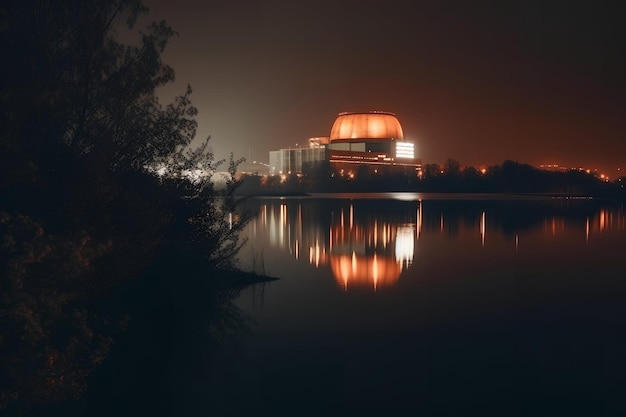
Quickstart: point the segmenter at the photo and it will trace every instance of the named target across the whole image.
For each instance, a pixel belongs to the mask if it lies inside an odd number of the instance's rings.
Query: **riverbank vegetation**
[[[180,332],[172,320],[186,320],[212,330],[206,336],[219,341],[230,325],[221,310],[235,311],[229,303],[237,289],[261,277],[237,271],[236,255],[241,245],[239,234],[250,216],[240,211],[233,194],[239,183],[232,180],[219,192],[207,178],[188,181],[180,173],[199,168],[214,173],[224,163],[233,174],[238,161],[216,161],[207,140],[198,149],[188,149],[196,134],[196,110],[191,102],[191,86],[167,106],[160,103],[155,90],[175,79],[173,69],[161,61],[162,53],[175,32],[163,21],[138,30],[135,26],[139,16],[148,11],[139,0],[71,1],[8,0],[0,6],[0,46],[5,62],[1,88],[0,137],[0,359],[0,412],[19,415],[77,412],[67,404],[78,404],[93,383],[92,372],[104,365],[126,337],[137,338],[145,349],[163,352],[164,347],[154,344],[165,343]],[[149,171],[158,161],[170,165],[170,175],[160,177]],[[132,42],[122,43],[117,33],[138,33]],[[156,330],[162,339],[149,343]]]
[[[508,160],[499,165],[487,167],[480,170],[471,166],[462,168],[457,160],[449,158],[444,164],[426,164],[419,176],[415,171],[395,172],[376,169],[363,165],[349,172],[339,170],[327,163],[322,163],[301,173],[281,176],[277,175],[268,177],[245,176],[239,192],[248,195],[284,195],[323,192],[387,192],[394,191],[440,193],[505,193],[585,196],[626,199],[626,176],[610,182],[591,173],[581,170],[548,171],[536,168],[524,163]]]

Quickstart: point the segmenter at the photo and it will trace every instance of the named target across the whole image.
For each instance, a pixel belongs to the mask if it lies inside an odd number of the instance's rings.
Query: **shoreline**
[[[357,199],[387,199],[410,200],[563,200],[586,201],[626,201],[626,195],[613,195],[570,193],[526,193],[504,192],[436,192],[404,191],[373,191],[369,192],[357,191],[353,192],[347,191],[339,191],[335,192],[286,193],[282,194],[274,193],[264,193],[236,196],[242,198],[320,198]]]

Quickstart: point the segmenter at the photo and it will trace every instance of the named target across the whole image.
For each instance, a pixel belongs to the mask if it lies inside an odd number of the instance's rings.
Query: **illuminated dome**
[[[399,121],[393,113],[381,112],[356,113],[340,113],[334,123],[331,130],[330,136],[330,140],[361,139],[403,139],[403,132]]]

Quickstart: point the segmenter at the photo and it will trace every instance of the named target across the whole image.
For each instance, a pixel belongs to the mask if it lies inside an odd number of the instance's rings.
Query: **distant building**
[[[332,126],[329,137],[317,137],[309,139],[309,147],[284,149],[270,152],[270,166],[269,170],[271,175],[295,173],[303,173],[321,163],[329,163],[338,171],[353,176],[362,167],[374,172],[408,172],[417,175],[421,174],[421,159],[415,157],[415,144],[404,140],[402,128],[394,113],[374,111],[363,113],[340,113]]]
[[[325,146],[313,147],[311,146],[307,148],[302,148],[282,149],[275,151],[270,151],[270,175],[298,173],[302,173],[307,170],[307,167],[312,168],[321,162],[329,161],[329,149]]]
[[[542,164],[538,167],[542,170],[548,171],[563,172],[576,169],[577,168],[569,168],[561,166],[557,164]]]
[[[269,165],[265,163],[258,161],[252,161],[246,160],[237,167],[237,171],[242,174],[253,175],[269,175]]]

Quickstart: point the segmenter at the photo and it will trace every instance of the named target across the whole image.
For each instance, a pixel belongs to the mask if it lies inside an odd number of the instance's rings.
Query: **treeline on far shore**
[[[613,198],[626,198],[624,186],[626,178],[622,177],[609,182],[583,170],[548,171],[536,168],[530,165],[509,160],[504,161],[501,165],[496,165],[480,170],[470,166],[462,169],[456,160],[450,159],[444,165],[432,164],[425,165],[420,177],[412,170],[397,172],[375,170],[364,165],[353,171],[349,172],[338,170],[326,162],[297,173],[269,176],[245,175],[238,193],[242,195],[288,195],[321,192],[388,192],[392,191],[450,193],[514,193],[533,194],[578,195]]]

